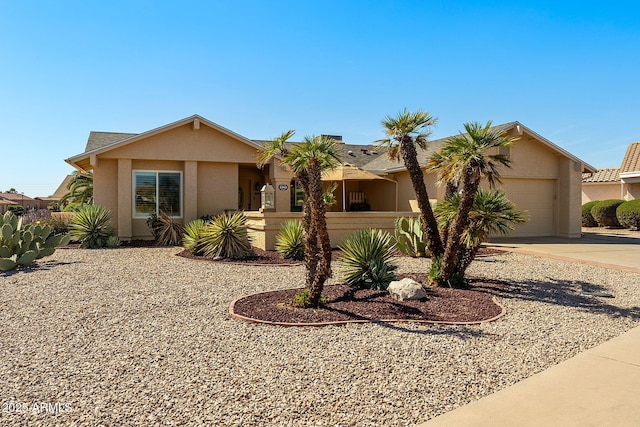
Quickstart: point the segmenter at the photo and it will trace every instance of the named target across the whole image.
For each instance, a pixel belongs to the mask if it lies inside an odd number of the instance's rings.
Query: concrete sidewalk
[[[582,238],[573,239],[556,237],[512,238],[492,239],[489,245],[515,252],[531,254],[569,261],[578,262],[609,268],[640,273],[640,238],[632,236],[617,235],[585,232]]]
[[[577,426],[640,426],[640,326],[622,335],[505,389],[423,423],[418,427],[473,426]]]
[[[636,327],[622,335],[505,389],[423,423],[419,427],[469,426],[626,426],[640,426],[640,327]],[[511,251],[640,273],[640,238],[598,233],[584,233],[584,237],[579,239],[550,238],[498,239],[490,244]]]

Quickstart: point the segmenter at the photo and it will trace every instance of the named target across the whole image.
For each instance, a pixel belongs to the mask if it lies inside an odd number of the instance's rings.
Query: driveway
[[[563,260],[570,260],[597,266],[613,268],[620,270],[640,273],[640,233],[618,234],[595,232],[584,232],[582,238],[573,239],[557,237],[507,238],[492,239],[490,245],[516,252],[538,255]]]

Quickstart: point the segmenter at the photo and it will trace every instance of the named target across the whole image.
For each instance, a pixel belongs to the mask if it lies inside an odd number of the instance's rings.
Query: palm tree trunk
[[[456,272],[456,266],[461,245],[460,238],[464,230],[469,225],[469,214],[472,208],[474,199],[479,185],[479,183],[472,175],[472,169],[467,169],[463,178],[463,194],[454,223],[451,226],[448,232],[448,237],[442,262],[440,276],[436,281],[437,286],[453,286],[451,280]]]
[[[313,221],[311,199],[309,196],[310,192],[308,175],[305,171],[295,176],[302,186],[304,192],[307,196],[303,203],[303,218],[302,220],[305,239],[305,255],[304,260],[306,269],[306,274],[305,287],[311,290],[318,265],[317,246],[317,233]]]
[[[422,170],[417,159],[417,151],[410,136],[406,136],[401,142],[401,151],[404,163],[409,173],[416,196],[421,215],[427,236],[427,244],[432,256],[440,256],[444,252],[442,240],[438,231],[437,223],[430,204]]]
[[[318,307],[320,301],[324,284],[331,273],[331,246],[325,217],[326,209],[324,201],[321,177],[322,170],[318,161],[310,161],[308,170],[309,176],[309,195],[311,211],[311,219],[312,227],[317,234],[316,239],[316,244],[319,239],[321,254],[318,254],[318,249],[316,245],[315,251],[317,263],[317,267],[310,288],[310,304],[314,307]]]

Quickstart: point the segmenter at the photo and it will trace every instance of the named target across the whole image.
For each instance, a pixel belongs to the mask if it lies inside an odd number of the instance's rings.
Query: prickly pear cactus
[[[68,235],[51,235],[51,229],[47,224],[43,227],[38,224],[30,224],[22,227],[22,218],[17,217],[11,212],[6,212],[0,219],[0,271],[5,271],[13,269],[19,265],[23,266],[31,264],[37,259],[54,254],[56,246],[64,245],[68,243],[70,238]]]
[[[395,242],[397,249],[403,253],[413,257],[422,257],[429,256],[427,247],[426,236],[422,225],[422,221],[420,217],[398,217],[395,222]]]

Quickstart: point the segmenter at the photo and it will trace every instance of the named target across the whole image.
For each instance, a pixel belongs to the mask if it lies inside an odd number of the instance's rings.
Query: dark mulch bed
[[[371,321],[398,320],[407,321],[468,322],[478,322],[491,319],[502,313],[502,308],[493,301],[493,295],[507,290],[507,285],[494,283],[476,280],[468,289],[427,288],[427,299],[416,301],[395,301],[387,291],[363,289],[353,289],[345,285],[326,286],[323,293],[329,298],[327,302],[321,309],[298,309],[291,306],[291,302],[298,289],[291,289],[251,295],[236,301],[233,309],[236,314],[253,319],[273,322],[293,324],[306,323],[340,322],[360,320]],[[421,273],[401,275],[404,277],[411,277],[418,281],[424,277]]]
[[[301,264],[301,261],[292,260],[283,258],[277,251],[267,251],[254,247],[253,250],[256,255],[257,256],[241,260],[225,258],[218,260],[213,260],[212,258],[203,256],[197,256],[192,254],[187,250],[185,249],[175,255],[186,258],[206,261],[228,263],[239,263],[253,265],[257,264],[262,265],[297,265]]]

